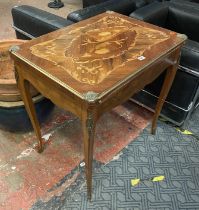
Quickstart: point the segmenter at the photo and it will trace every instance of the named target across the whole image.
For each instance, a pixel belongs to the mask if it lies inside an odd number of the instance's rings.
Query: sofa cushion
[[[188,39],[186,43],[183,47],[181,53],[180,65],[183,67],[184,67],[196,72],[198,75],[199,73],[199,43]]]

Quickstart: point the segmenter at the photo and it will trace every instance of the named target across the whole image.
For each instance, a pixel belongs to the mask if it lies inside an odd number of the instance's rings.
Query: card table
[[[95,130],[97,121],[102,114],[125,102],[135,93],[154,80],[164,71],[166,71],[166,75],[156,108],[152,124],[152,133],[155,133],[156,123],[165,99],[173,82],[177,69],[181,48],[186,39],[185,35],[181,34],[146,23],[111,11],[108,11],[104,13],[45,35],[30,41],[20,46],[13,46],[10,50],[10,52],[15,64],[15,73],[18,86],[38,140],[38,151],[43,152],[43,143],[39,125],[30,93],[30,83],[44,96],[50,99],[53,103],[62,108],[70,111],[79,117],[82,123],[84,152],[88,198],[91,198],[92,180],[92,170],[93,150]]]

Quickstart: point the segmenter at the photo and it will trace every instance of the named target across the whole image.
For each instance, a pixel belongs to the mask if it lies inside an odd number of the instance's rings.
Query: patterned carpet
[[[79,167],[84,158],[83,152],[81,123],[77,117],[56,107],[47,121],[41,126],[42,135],[45,140],[46,144],[44,152],[40,154],[35,150],[36,137],[33,132],[23,133],[13,133],[6,131],[0,129],[0,210],[20,210],[30,209],[33,204],[40,200],[46,202],[54,197],[62,195],[63,191],[71,192],[70,184],[77,185],[75,189],[84,183],[83,171],[84,167]],[[94,158],[98,167],[102,164],[106,164],[135,138],[137,137],[148,124],[152,116],[150,112],[135,104],[129,102],[115,108],[111,111],[104,114],[99,120],[96,128]],[[76,191],[72,188],[72,192]]]
[[[155,136],[149,134],[150,130],[149,125],[136,140],[132,142],[117,156],[108,164],[104,165],[95,162],[95,171],[93,179],[94,185],[92,201],[87,201],[86,192],[86,188],[82,169],[80,169],[80,175],[75,183],[68,189],[63,192],[62,195],[54,197],[47,202],[38,201],[32,208],[32,210],[52,209],[75,210],[126,210],[176,210],[180,209],[185,210],[199,210],[199,141],[190,135],[185,135],[179,132],[169,124],[159,121],[157,132]],[[187,126],[187,128],[199,136],[199,108],[193,115]],[[152,182],[150,178],[159,175],[164,175],[165,179],[160,182]],[[141,182],[135,186],[131,186],[131,179],[142,178]]]

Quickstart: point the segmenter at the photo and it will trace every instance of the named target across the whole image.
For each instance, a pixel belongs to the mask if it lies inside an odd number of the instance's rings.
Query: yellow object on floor
[[[134,186],[136,186],[140,181],[140,179],[132,179],[131,181],[131,185]]]
[[[155,177],[151,180],[154,182],[163,181],[165,178],[165,176],[158,176],[156,177]]]
[[[179,128],[176,128],[176,130],[183,134],[188,135],[193,135],[193,133],[187,130],[183,130]]]
[[[140,182],[145,181],[149,181],[156,182],[163,181],[165,178],[165,176],[161,175],[162,176],[157,176],[147,179],[141,179],[137,178],[135,179],[131,179],[131,185],[134,186],[138,185]]]

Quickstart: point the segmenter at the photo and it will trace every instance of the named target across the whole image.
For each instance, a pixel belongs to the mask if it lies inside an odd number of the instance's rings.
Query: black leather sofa
[[[96,15],[104,12],[108,10],[114,11],[125,15],[129,15],[133,11],[147,4],[152,1],[146,0],[111,0],[79,10],[78,10],[71,13],[65,18],[60,17],[55,15],[33,7],[25,5],[13,7],[11,12],[13,19],[13,28],[15,29],[17,38],[24,39],[30,39],[35,38],[42,35],[58,29],[67,26]]]
[[[181,57],[178,71],[173,84],[170,91],[162,110],[161,114],[168,119],[179,126],[183,125],[189,117],[194,108],[198,106],[199,98],[199,4],[181,0],[175,0],[168,2],[155,2],[137,10],[130,14],[131,17],[139,19],[180,33],[186,34],[189,37],[181,52]],[[133,100],[151,109],[154,109],[157,99],[159,95],[162,83],[164,78],[164,74],[157,78],[154,82],[147,86],[133,97]]]

